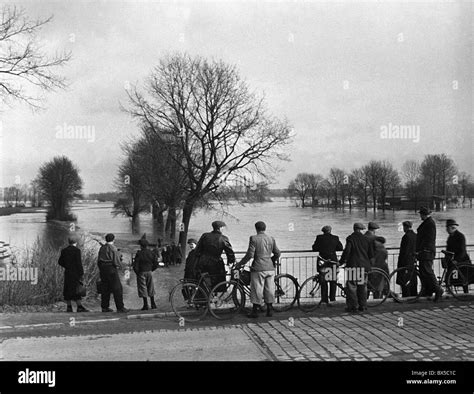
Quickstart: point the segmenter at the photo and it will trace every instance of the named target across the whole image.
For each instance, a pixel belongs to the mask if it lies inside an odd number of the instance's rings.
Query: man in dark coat
[[[148,247],[149,244],[146,238],[142,237],[139,241],[141,249],[137,252],[132,266],[136,275],[137,281],[138,296],[143,299],[143,306],[141,310],[149,310],[147,298],[149,296],[151,309],[155,309],[157,308],[154,297],[155,293],[152,272],[157,268],[156,257],[152,251]]]
[[[342,251],[343,247],[338,236],[331,234],[332,228],[328,224],[320,230],[324,233],[317,236],[312,247],[313,252],[319,252],[320,257],[337,263],[338,259],[336,253],[338,251]],[[328,281],[326,281],[326,274],[329,268],[331,273],[333,271],[333,264],[329,263],[325,263],[319,264],[319,258],[318,260],[318,272],[320,273],[321,283],[320,281],[321,289],[321,305],[331,305],[330,302],[335,302],[336,292],[336,282],[337,278],[332,278],[329,282],[329,298],[328,295]]]
[[[456,221],[452,219],[448,219],[446,222],[446,229],[449,235],[447,241],[447,248],[446,248],[448,252],[454,253],[453,259],[459,263],[471,263],[470,257],[466,249],[466,239],[464,235],[458,229],[458,225]],[[469,286],[463,286],[464,293],[469,293]],[[448,270],[446,277],[446,281],[448,277],[449,277],[451,270]]]
[[[115,234],[107,234],[105,238],[106,244],[101,246],[98,257],[98,265],[100,273],[100,278],[102,283],[101,302],[102,312],[110,312],[113,310],[109,306],[111,293],[113,294],[117,312],[128,312],[128,309],[124,307],[123,298],[123,291],[118,272],[121,267],[120,255],[117,249],[114,245]]]
[[[408,221],[402,222],[404,234],[401,241],[398,259],[397,268],[407,267],[410,270],[406,273],[411,273],[412,268],[414,270],[416,246],[416,235],[412,228],[412,222]],[[418,282],[416,275],[411,275],[411,282],[406,286],[407,279],[401,273],[397,273],[396,283],[401,286],[402,293],[402,297],[416,296]]]
[[[184,274],[184,279],[189,279],[193,280],[197,279],[196,276],[195,268],[196,262],[196,250],[197,240],[193,238],[190,238],[187,242],[189,246],[190,251],[186,259]]]
[[[423,284],[424,292],[423,296],[430,296],[435,293],[434,302],[438,301],[444,292],[442,288],[439,285],[433,270],[433,262],[436,252],[436,224],[430,215],[431,211],[425,207],[421,207],[419,211],[422,222],[417,229],[416,246],[417,259],[419,260],[420,277]]]
[[[367,275],[371,268],[371,260],[374,256],[374,252],[372,242],[360,232],[366,228],[362,223],[355,223],[353,226],[354,232],[346,238],[346,245],[340,260],[341,264],[345,264],[352,271],[346,270],[348,274],[351,271],[352,277],[347,277],[346,286],[346,311],[353,313],[359,311],[363,311],[367,309]],[[358,278],[353,277],[357,274]]]
[[[68,240],[69,246],[62,250],[59,259],[58,264],[65,268],[63,296],[67,304],[67,312],[73,312],[72,301],[75,301],[77,305],[77,312],[89,312],[82,304],[81,299],[82,297],[77,293],[78,287],[82,282],[84,273],[81,258],[81,252],[79,248],[77,248],[77,240],[75,236],[71,236]]]
[[[380,228],[378,224],[374,222],[369,222],[368,225],[368,230],[363,234],[372,242],[372,246],[375,252],[374,257],[371,261],[371,264],[374,265],[376,254],[375,240],[377,236],[376,234],[376,230]]]
[[[222,252],[225,252],[227,259],[227,264],[232,266],[235,262],[235,256],[231,245],[227,236],[223,235],[221,229],[225,227],[225,223],[221,221],[214,221],[212,224],[213,231],[208,233],[204,233],[199,240],[196,249],[196,254],[197,258],[196,269],[197,273],[208,273],[211,277],[211,284],[212,286],[226,279],[226,274],[224,262],[221,256]]]
[[[447,241],[447,251],[455,254],[453,258],[457,263],[466,262],[470,262],[470,258],[467,252],[466,247],[466,239],[463,233],[458,230],[458,225],[455,220],[449,218],[446,222],[446,229],[449,235]]]

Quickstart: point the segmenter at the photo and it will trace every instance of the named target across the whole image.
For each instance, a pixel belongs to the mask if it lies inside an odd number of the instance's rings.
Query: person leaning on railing
[[[324,233],[317,236],[312,247],[313,252],[319,252],[320,257],[326,260],[330,260],[337,263],[338,260],[335,252],[344,250],[338,236],[331,234],[332,228],[328,224],[320,230]],[[319,274],[321,279],[320,283],[321,289],[321,306],[326,305],[331,305],[331,303],[336,301],[336,288],[337,290],[336,282],[337,278],[333,278],[329,281],[326,281],[327,268],[330,268],[332,273],[332,263],[326,262],[320,264],[319,258],[317,261]],[[328,283],[329,285],[329,298],[328,295]]]
[[[433,270],[433,262],[436,252],[436,248],[435,244],[436,238],[436,225],[433,219],[430,215],[431,211],[425,207],[421,207],[419,212],[422,222],[417,229],[416,246],[416,252],[419,263],[420,278],[423,283],[423,287],[425,294],[419,294],[422,296],[430,296],[435,293],[434,302],[438,301],[444,292],[438,283]]]
[[[404,272],[397,272],[396,282],[401,288],[403,297],[415,296],[417,292],[417,287],[418,283],[417,276],[413,275],[408,286],[404,285],[407,281],[406,275],[410,273],[413,268],[416,261],[415,257],[416,249],[416,235],[412,228],[412,221],[406,221],[402,222],[404,234],[401,241],[398,259],[397,268],[405,267],[409,269]]]
[[[227,257],[227,264],[231,266],[234,264],[235,260],[234,252],[227,236],[222,233],[222,229],[227,225],[221,221],[214,221],[212,224],[213,232],[204,233],[199,240],[196,247],[196,274],[208,273],[210,275],[211,287],[226,280],[226,272],[223,260],[221,256],[224,251]]]
[[[234,268],[239,269],[253,258],[250,277],[250,286],[251,292],[250,296],[253,307],[252,312],[247,316],[251,318],[256,318],[263,300],[267,307],[266,317],[272,317],[272,305],[274,301],[275,291],[275,262],[280,258],[281,253],[277,246],[274,238],[265,233],[266,225],[262,220],[255,223],[255,228],[258,234],[250,236],[248,249],[246,254],[241,261]]]
[[[371,262],[374,256],[373,243],[365,236],[360,232],[366,228],[362,223],[355,223],[353,226],[354,232],[346,238],[346,245],[342,254],[340,261],[343,266],[345,263],[347,268],[356,268],[364,273],[363,278],[361,283],[354,278],[349,278],[346,282],[346,311],[351,313],[364,312],[367,308],[367,287],[368,273],[371,268]]]
[[[468,253],[466,249],[466,239],[464,235],[458,229],[459,224],[453,219],[448,219],[446,222],[446,230],[449,235],[447,241],[447,246],[446,248],[448,252],[454,253],[453,258],[457,263],[472,264]],[[467,293],[468,291],[468,286],[463,286],[464,292]],[[449,276],[450,272],[449,270],[446,276],[446,281]]]

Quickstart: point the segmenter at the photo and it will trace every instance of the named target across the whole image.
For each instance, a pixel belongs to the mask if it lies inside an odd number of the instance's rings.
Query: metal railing
[[[295,277],[300,285],[308,278],[317,273],[317,259],[318,253],[311,250],[287,250],[281,252],[280,263],[276,268],[276,274],[287,273]],[[388,254],[387,261],[390,273],[396,269],[398,260],[399,248],[395,247],[387,247]],[[436,276],[441,277],[443,270],[441,263],[441,258],[445,256],[440,252],[447,247],[444,245],[436,247],[436,254],[433,268]],[[338,282],[345,283],[345,270],[341,269],[339,273]],[[474,244],[468,244],[467,249],[468,253],[474,253]],[[246,252],[239,251],[235,252],[237,261],[240,261],[239,257],[244,255]],[[395,278],[392,279],[391,287],[395,286]],[[337,253],[339,259],[342,252]],[[340,292],[338,288],[338,297]]]

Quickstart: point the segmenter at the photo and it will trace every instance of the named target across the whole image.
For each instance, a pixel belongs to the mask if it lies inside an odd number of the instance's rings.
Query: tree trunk
[[[154,213],[155,225],[156,231],[159,237],[163,237],[164,231],[164,217],[163,213],[165,211],[162,209],[157,209]]]
[[[192,214],[195,202],[192,200],[188,201],[185,201],[183,208],[183,217],[184,231],[180,231],[179,236],[179,241],[178,241],[181,246],[181,248],[183,259],[185,259],[186,255],[186,247],[187,237],[189,226],[190,221]]]
[[[176,207],[169,207],[168,210],[169,226],[169,237],[170,241],[175,241],[176,237]]]

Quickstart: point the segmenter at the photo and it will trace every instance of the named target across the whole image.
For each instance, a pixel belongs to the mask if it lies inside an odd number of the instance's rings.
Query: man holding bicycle
[[[195,250],[196,262],[195,268],[196,270],[196,274],[203,273],[209,273],[211,281],[210,285],[213,286],[220,282],[225,281],[226,277],[226,272],[223,260],[221,256],[222,252],[226,253],[228,265],[233,265],[235,261],[235,255],[229,240],[228,237],[222,234],[222,228],[226,226],[224,222],[220,221],[214,221],[212,224],[213,231],[202,235],[198,242]]]
[[[371,268],[371,261],[374,255],[373,245],[369,238],[364,235],[360,232],[366,228],[362,223],[355,223],[353,226],[354,232],[346,238],[346,245],[341,258],[341,264],[345,264],[349,268],[356,268],[364,273],[362,281],[358,281],[353,278],[348,278],[346,282],[346,311],[351,313],[364,312],[367,308],[367,287],[368,273]]]
[[[436,252],[436,224],[430,215],[431,211],[425,207],[421,207],[419,211],[420,216],[423,221],[417,229],[416,246],[416,250],[417,258],[419,261],[420,278],[423,284],[426,294],[420,294],[423,296],[430,296],[435,293],[434,301],[437,302],[444,292],[438,283],[433,270],[433,262]]]
[[[253,258],[253,262],[251,268],[251,280],[250,284],[251,292],[251,301],[253,305],[252,312],[247,316],[251,318],[257,318],[259,309],[263,299],[267,306],[266,317],[272,316],[272,305],[274,301],[275,293],[275,285],[274,281],[275,275],[275,270],[274,261],[278,260],[281,254],[273,237],[265,234],[266,224],[259,220],[255,225],[257,234],[250,237],[248,250],[243,259],[234,268],[239,269],[245,265],[249,260]]]
[[[328,224],[321,229],[323,234],[317,236],[312,248],[313,252],[319,252],[320,257],[326,260],[330,260],[335,263],[338,262],[336,252],[344,250],[339,238],[340,237],[331,234],[332,228]],[[326,279],[327,268],[331,269],[331,273],[333,263],[325,262],[321,264],[318,258],[318,272],[320,273],[321,283],[320,281],[321,289],[321,305],[331,305],[331,303],[336,301],[336,278],[332,278],[327,282]],[[328,283],[329,281],[329,298],[328,295]]]

